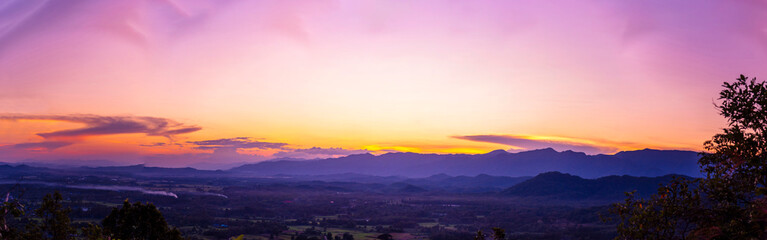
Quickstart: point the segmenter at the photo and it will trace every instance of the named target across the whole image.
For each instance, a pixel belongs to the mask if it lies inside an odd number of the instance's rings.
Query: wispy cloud
[[[31,151],[49,151],[63,147],[73,144],[73,142],[61,141],[46,141],[44,142],[36,142],[22,143],[16,144],[0,147],[0,149],[4,148],[7,149],[11,148],[16,149],[21,149]]]
[[[238,137],[236,138],[227,138],[211,140],[196,141],[192,141],[186,142],[195,145],[195,149],[207,150],[230,149],[281,149],[288,144],[287,143],[267,142],[259,141],[252,138],[246,137]]]
[[[337,157],[358,154],[368,153],[370,151],[359,149],[330,148],[313,147],[311,148],[306,148],[290,149],[276,153],[272,156],[278,158],[300,158],[309,159],[318,158]]]
[[[589,154],[610,153],[618,151],[618,147],[610,144],[590,140],[571,138],[558,137],[511,135],[468,135],[466,136],[453,136],[453,138],[472,141],[501,144],[510,146],[512,151],[527,150],[546,148],[552,148],[559,151],[570,150]]]
[[[168,144],[164,142],[154,142],[156,143],[146,144],[141,144],[138,146],[147,147],[158,147],[167,146]]]
[[[84,128],[70,129],[36,134],[46,139],[67,138],[73,138],[102,135],[124,134],[135,133],[142,133],[148,136],[161,136],[169,138],[175,135],[184,134],[198,131],[202,129],[201,127],[179,123],[170,119],[154,117],[126,116],[110,116],[88,115],[42,115],[20,114],[0,114],[0,120],[7,120],[11,121],[22,120],[43,120],[68,122],[85,124]]]

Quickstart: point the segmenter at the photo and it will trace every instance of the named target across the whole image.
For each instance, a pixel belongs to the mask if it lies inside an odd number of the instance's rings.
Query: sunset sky
[[[588,0],[566,1],[357,1],[115,0],[12,0],[0,2],[0,162],[40,161],[67,164],[96,160],[118,164],[145,164],[155,166],[218,168],[282,157],[321,158],[368,152],[482,153],[497,149],[520,151],[549,147],[595,154],[647,148],[701,150],[702,144],[727,124],[714,107],[722,83],[742,75],[767,78],[767,2],[754,0],[730,1],[637,1]]]

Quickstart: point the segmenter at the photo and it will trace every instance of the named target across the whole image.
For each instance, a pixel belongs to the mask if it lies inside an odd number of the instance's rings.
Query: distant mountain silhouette
[[[267,177],[258,177],[248,172],[199,170],[191,168],[162,168],[139,165],[116,167],[86,167],[61,169],[29,166],[25,165],[0,165],[0,180],[9,183],[31,181],[49,181],[59,183],[67,183],[76,178],[80,183],[105,184],[104,178],[110,179],[109,183],[135,185],[135,181],[123,181],[135,177],[143,179],[184,179],[184,181],[214,181],[218,183],[246,184],[238,187],[268,190],[295,191],[364,192],[413,194],[425,193],[494,194],[501,196],[515,197],[524,199],[531,198],[535,201],[582,200],[608,202],[624,199],[624,192],[638,190],[638,196],[643,197],[655,192],[660,184],[669,182],[676,175],[667,175],[656,177],[610,176],[588,179],[573,175],[559,172],[546,172],[533,177],[494,176],[483,174],[473,176],[451,176],[443,173],[421,178],[410,178],[387,176],[376,176],[351,173],[324,175],[274,175]],[[406,156],[417,156],[411,153]]]
[[[217,170],[200,170],[189,167],[182,168],[149,167],[142,164],[137,165],[125,166],[97,167],[81,167],[73,170],[80,172],[90,172],[104,174],[111,174],[117,176],[132,176],[155,177],[194,177],[215,176],[222,175],[225,171]]]
[[[454,177],[444,174],[438,174],[424,178],[413,178],[402,181],[402,183],[410,184],[430,190],[452,192],[464,192],[468,193],[491,192],[497,192],[529,179],[533,177],[519,177],[497,176],[492,176],[485,174],[481,174],[473,177],[467,176],[458,176]]]
[[[593,199],[616,200],[625,198],[625,192],[637,190],[636,194],[639,196],[648,196],[656,192],[660,184],[665,184],[671,181],[674,176],[687,177],[679,175],[668,175],[657,177],[610,176],[593,179],[586,179],[573,175],[556,172],[546,172],[538,175],[528,180],[513,186],[501,192],[501,195],[521,197],[538,197],[550,199]]]
[[[327,180],[335,180],[361,182],[385,182],[392,183],[408,179],[407,183],[430,190],[449,188],[455,190],[467,187],[471,188],[480,185],[488,187],[489,192],[505,188],[525,179],[512,179],[500,177],[515,177],[534,176],[541,173],[555,171],[590,178],[595,178],[612,175],[624,175],[653,177],[674,174],[701,177],[697,161],[699,157],[697,153],[689,151],[665,150],[644,150],[620,152],[613,155],[587,155],[583,153],[568,151],[558,152],[549,148],[517,153],[510,153],[502,150],[498,150],[483,154],[441,154],[389,153],[377,156],[370,154],[360,154],[337,158],[310,160],[283,159],[243,165],[226,171],[199,170],[192,168],[172,168],[150,167],[142,165],[103,167],[64,167],[56,165],[48,166],[34,166],[9,164],[0,168],[0,173],[17,175],[28,172],[36,174],[60,171],[76,173],[95,173],[119,176],[190,177],[211,176],[234,177],[258,177]],[[381,180],[380,176],[389,176]]]
[[[403,193],[419,193],[425,192],[429,191],[425,189],[414,185],[408,184],[394,184],[392,185],[398,187],[398,192]]]
[[[544,172],[557,171],[592,178],[612,175],[659,176],[670,174],[679,174],[697,177],[701,176],[697,161],[699,157],[696,152],[672,150],[644,150],[620,152],[613,155],[588,155],[584,153],[569,151],[558,152],[550,148],[517,153],[510,153],[502,150],[498,150],[483,154],[429,154],[407,153],[389,153],[376,156],[368,153],[336,158],[303,161],[287,160],[269,161],[245,165],[231,169],[230,172],[260,176],[270,176],[279,174],[300,175],[326,175],[348,173],[382,176],[424,177],[442,173],[455,176],[462,175],[473,176],[481,174],[500,176],[533,176]]]

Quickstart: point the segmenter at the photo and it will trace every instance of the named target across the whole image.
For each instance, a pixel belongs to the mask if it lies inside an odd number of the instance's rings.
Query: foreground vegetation
[[[164,218],[154,205],[137,202],[132,204],[126,200],[121,208],[114,208],[109,215],[98,224],[89,223],[85,228],[75,229],[71,223],[70,216],[71,209],[63,206],[63,196],[58,192],[45,195],[39,207],[33,213],[31,218],[27,218],[27,225],[22,228],[7,225],[7,214],[2,216],[0,228],[0,238],[5,239],[33,240],[46,239],[60,240],[80,238],[92,240],[107,239],[165,239],[169,240],[182,239],[181,234],[177,229],[169,227]],[[4,213],[8,213],[17,218],[24,215],[24,205],[17,199],[6,199],[0,211]]]
[[[704,153],[699,163],[707,177],[694,180],[680,178],[658,189],[656,194],[647,199],[636,199],[630,193],[625,202],[614,206],[612,211],[618,215],[618,239],[767,239],[767,149],[767,83],[741,75],[734,83],[724,83],[719,99],[721,103],[716,106],[728,122],[728,127],[704,144],[708,153]]]

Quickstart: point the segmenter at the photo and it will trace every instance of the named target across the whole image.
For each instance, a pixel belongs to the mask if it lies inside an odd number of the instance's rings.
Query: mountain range
[[[308,189],[338,192],[377,192],[407,194],[458,193],[470,193],[487,194],[524,199],[613,201],[622,199],[625,192],[637,190],[637,196],[647,196],[655,192],[659,184],[667,183],[675,177],[702,177],[697,163],[699,154],[689,151],[665,150],[644,150],[620,152],[612,155],[590,155],[569,151],[558,152],[552,149],[541,149],[532,151],[514,153],[498,150],[483,154],[443,154],[391,153],[379,155],[361,154],[337,158],[310,160],[283,159],[244,165],[228,170],[200,170],[192,168],[165,168],[140,165],[101,167],[82,167],[11,165],[0,165],[0,179],[11,182],[37,181],[61,183],[137,185],[136,179],[191,182],[213,182],[217,184],[232,184],[259,188],[304,191]]]
[[[267,161],[233,168],[228,172],[256,176],[291,175],[325,175],[351,173],[378,176],[426,177],[438,174],[475,176],[481,174],[518,177],[523,176],[534,176],[540,173],[556,171],[588,178],[595,178],[613,175],[625,175],[654,177],[672,174],[677,174],[698,177],[702,176],[697,162],[699,158],[698,152],[675,150],[655,150],[649,149],[619,152],[615,154],[588,155],[580,152],[566,151],[559,152],[549,148],[516,153],[512,153],[502,150],[497,150],[484,154],[430,154],[408,153],[388,153],[376,156],[368,153],[335,158],[312,160],[300,160],[286,159]]]
[[[483,174],[472,176],[454,176],[439,174],[423,178],[388,177],[353,174],[320,175],[312,176],[293,176],[281,175],[261,178],[257,177],[242,178],[225,171],[210,171],[187,168],[159,168],[140,166],[55,169],[22,165],[16,166],[0,165],[0,184],[58,184],[63,187],[108,189],[137,188],[146,187],[139,183],[158,181],[165,183],[179,182],[188,183],[205,183],[245,189],[251,189],[267,191],[326,191],[335,193],[368,192],[372,193],[421,194],[479,194],[483,196],[509,197],[532,202],[557,200],[568,201],[614,202],[625,198],[624,193],[636,190],[636,196],[645,197],[656,192],[659,185],[668,183],[675,177],[691,178],[687,176],[672,174],[656,177],[638,177],[625,175],[619,176],[615,175],[591,179],[559,172],[548,172],[539,174],[534,177],[520,177],[494,176]]]
[[[121,166],[82,167],[40,163],[26,164],[6,164],[21,167],[15,168],[13,172],[23,171],[27,168],[35,168],[39,167],[53,171],[57,169],[68,169],[64,172],[97,172],[116,175],[134,175],[164,177],[188,177],[211,176],[286,178],[324,180],[343,180],[351,177],[358,181],[369,181],[380,182],[382,176],[394,179],[437,177],[441,174],[447,176],[495,176],[518,177],[535,176],[541,173],[558,172],[575,175],[590,179],[613,175],[627,175],[643,177],[655,177],[674,174],[696,177],[702,177],[698,164],[699,154],[691,151],[671,150],[655,150],[649,149],[619,152],[615,154],[588,155],[580,152],[566,151],[559,152],[548,148],[516,153],[498,150],[483,154],[427,154],[413,153],[359,154],[336,158],[308,160],[292,159],[279,159],[244,165],[227,170],[201,170],[188,167],[184,168],[173,168],[151,167],[143,165]]]

